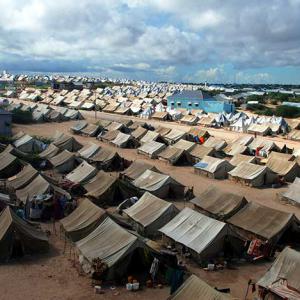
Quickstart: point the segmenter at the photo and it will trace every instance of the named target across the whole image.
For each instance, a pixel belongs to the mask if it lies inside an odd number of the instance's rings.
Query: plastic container
[[[134,291],[139,290],[139,282],[135,282],[137,283],[133,283],[132,286],[132,287]]]
[[[129,283],[127,283],[126,286],[126,290],[131,291],[133,290],[133,284]]]

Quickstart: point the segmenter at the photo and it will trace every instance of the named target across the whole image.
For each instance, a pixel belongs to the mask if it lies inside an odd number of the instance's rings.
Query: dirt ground
[[[119,295],[113,295],[116,291],[106,290],[104,295],[95,295],[90,285],[90,280],[82,276],[79,276],[77,271],[67,254],[62,254],[62,241],[53,234],[50,239],[52,248],[50,256],[19,262],[0,266],[0,299],[70,299],[151,299],[155,297],[158,300],[167,298],[169,288],[159,290],[148,289],[134,294],[123,289],[118,288]],[[277,199],[277,194],[287,187],[276,189],[269,188],[261,189],[256,189],[236,184],[228,180],[214,180],[194,174],[192,167],[175,167],[158,160],[152,160],[138,154],[135,149],[117,149],[123,157],[130,160],[142,159],[155,165],[159,170],[172,176],[178,181],[188,186],[194,186],[194,192],[196,196],[209,186],[213,185],[225,191],[233,191],[244,196],[250,201],[258,202],[267,206],[296,214],[300,219],[300,208],[281,202]],[[211,272],[204,271],[191,261],[185,260],[188,270],[196,274],[211,285],[220,288],[230,288],[232,296],[238,299],[244,299],[247,283],[249,279],[257,280],[264,274],[272,262],[264,262],[248,265],[240,265],[234,269]],[[49,137],[53,136],[56,130],[70,134],[69,128],[75,121],[60,123],[48,123],[33,125],[15,125],[13,129],[15,133],[22,130],[29,134]],[[97,143],[103,147],[110,148],[114,147],[96,140],[95,138],[84,137],[75,135],[76,139],[84,145],[90,142]],[[210,132],[215,136],[232,139],[238,135],[230,132],[222,131]],[[88,112],[84,115],[90,122],[94,122],[94,113]],[[107,119],[120,120],[120,116],[112,115],[105,115]],[[188,204],[181,202],[175,204],[181,208]],[[166,126],[181,126],[171,123],[162,123]],[[253,299],[251,292],[247,299]],[[280,137],[278,142],[285,142]],[[98,117],[104,116],[98,112]],[[297,145],[292,142],[293,147]],[[182,126],[188,130],[187,126]],[[161,123],[155,122],[156,125]]]

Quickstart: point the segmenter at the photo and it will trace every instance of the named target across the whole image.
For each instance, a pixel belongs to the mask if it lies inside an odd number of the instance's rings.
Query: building
[[[207,93],[203,91],[199,90],[191,91],[193,90],[182,90],[184,91],[176,92],[167,98],[167,104],[169,109],[177,109],[198,110],[202,110],[208,113],[219,113],[224,112],[229,113],[235,111],[235,105],[229,101],[223,100],[225,101],[218,100]]]
[[[12,119],[12,115],[11,113],[1,109],[0,107],[0,136],[11,136]]]

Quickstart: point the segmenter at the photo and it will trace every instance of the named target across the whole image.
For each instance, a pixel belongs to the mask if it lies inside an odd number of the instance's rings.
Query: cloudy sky
[[[136,79],[194,82],[283,83],[300,83],[300,0],[225,0],[80,0],[0,0],[0,70],[46,72],[88,72],[117,77],[124,77]]]

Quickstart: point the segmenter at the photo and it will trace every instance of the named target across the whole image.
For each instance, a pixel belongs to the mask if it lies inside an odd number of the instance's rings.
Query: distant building
[[[11,136],[12,119],[12,115],[11,113],[4,110],[0,109],[0,136]]]
[[[207,93],[203,91],[199,90],[191,91],[193,90],[182,90],[184,91],[176,92],[167,98],[167,105],[169,109],[177,109],[198,110],[202,110],[208,113],[218,113],[225,112],[227,113],[236,111],[234,104],[229,101],[224,100],[224,101],[219,100],[211,96]]]

